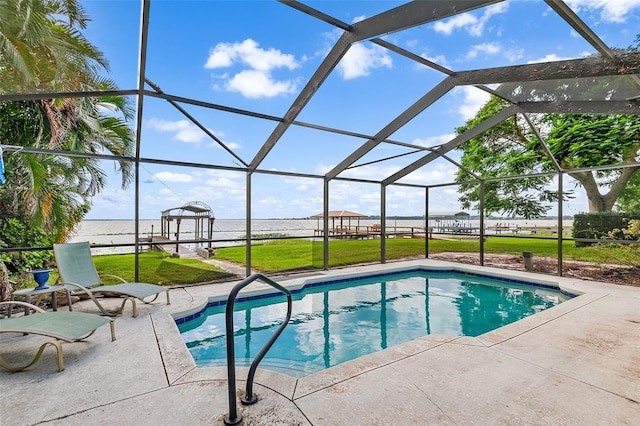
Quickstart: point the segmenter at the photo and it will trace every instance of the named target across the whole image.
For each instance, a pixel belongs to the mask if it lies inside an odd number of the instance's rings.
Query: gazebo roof
[[[335,210],[333,211],[329,211],[328,217],[333,218],[358,218],[369,217],[366,215],[362,214],[348,211],[344,210]],[[325,213],[320,213],[311,216],[311,218],[323,218]]]
[[[202,202],[198,201],[193,201],[181,206],[168,209],[161,211],[163,217],[171,216],[173,217],[180,216],[180,217],[207,216],[212,217],[213,215],[210,207],[206,204]],[[192,214],[186,214],[185,212],[188,212]],[[179,212],[177,213],[171,213],[173,212]]]

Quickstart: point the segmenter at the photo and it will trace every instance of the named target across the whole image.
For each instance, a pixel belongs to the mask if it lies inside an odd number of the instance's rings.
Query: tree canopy
[[[531,218],[542,216],[552,207],[547,203],[558,200],[558,191],[551,186],[557,164],[563,170],[579,169],[568,173],[585,189],[588,198],[590,212],[611,210],[627,184],[640,167],[633,167],[589,170],[590,167],[613,165],[635,161],[640,149],[640,117],[633,115],[543,114],[524,116],[516,115],[462,145],[462,168],[456,175],[457,182],[462,182],[460,199],[463,208],[479,207],[480,193],[474,175],[485,181],[485,213],[503,213]],[[493,96],[466,125],[456,130],[461,133],[509,105],[507,101]],[[520,175],[519,179],[499,179]],[[603,188],[608,191],[601,194]]]
[[[618,199],[616,203],[617,210],[628,212],[640,212],[640,173],[635,173],[629,181],[627,185]]]
[[[84,86],[91,89],[96,70],[108,68],[108,64],[102,53],[81,34],[80,30],[85,29],[89,19],[78,0],[0,0],[0,72],[2,76],[0,80],[0,93],[30,92],[37,91],[55,91],[74,85],[79,90]]]
[[[104,188],[107,176],[99,160],[89,154],[109,153],[124,157],[133,157],[135,142],[134,132],[126,122],[133,117],[133,110],[126,98],[117,96],[101,96],[90,98],[66,98],[0,102],[0,141],[9,145],[27,148],[22,152],[12,149],[3,151],[6,181],[0,188],[0,227],[10,233],[26,227],[42,229],[49,237],[47,244],[65,241],[91,207],[91,197]],[[0,93],[22,93],[117,90],[115,83],[100,74],[108,72],[108,64],[102,53],[81,34],[89,21],[78,0],[0,0]],[[123,189],[133,180],[133,164],[125,160],[118,160]],[[73,157],[38,153],[39,149],[74,152],[90,155]],[[7,228],[11,218],[18,220],[22,225],[14,224]],[[34,246],[42,245],[40,240],[31,242]]]
[[[552,153],[563,168],[583,168],[625,163],[635,161],[640,149],[640,116],[632,115],[583,115],[567,114],[561,115],[553,114],[544,117],[551,126],[547,139]],[[640,167],[628,167],[623,169],[574,172],[568,174],[578,181],[586,192],[589,202],[589,211],[596,212],[611,210],[629,181]],[[608,188],[607,193],[601,193],[599,188]]]
[[[545,161],[545,155],[539,143],[523,119],[514,116],[464,143],[459,149],[463,151],[461,162],[462,168],[456,173],[456,180],[462,183],[460,187],[460,199],[463,209],[479,209],[480,187],[475,181],[475,176],[486,180],[485,187],[484,209],[487,214],[498,213],[529,218],[542,216],[550,208],[544,203],[557,200],[557,191],[546,189],[551,179],[548,175],[536,175],[552,169],[551,164]],[[479,111],[476,116],[456,131],[461,134],[509,105],[508,101],[493,96]],[[501,180],[500,178],[520,175],[535,175],[526,179]]]

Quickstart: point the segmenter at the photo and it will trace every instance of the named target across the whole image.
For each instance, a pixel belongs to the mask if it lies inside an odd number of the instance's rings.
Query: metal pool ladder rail
[[[259,279],[269,285],[284,293],[287,298],[287,314],[285,320],[255,358],[250,367],[247,379],[246,390],[245,395],[241,398],[241,402],[246,405],[252,404],[257,402],[258,398],[253,392],[253,383],[255,372],[260,362],[289,322],[292,310],[292,298],[289,290],[272,280],[260,274],[253,274],[236,285],[232,290],[228,298],[226,308],[226,334],[227,356],[228,383],[229,413],[224,419],[224,423],[228,425],[236,425],[242,421],[242,416],[237,412],[236,389],[235,352],[233,318],[234,306],[237,295],[239,291],[254,281]]]

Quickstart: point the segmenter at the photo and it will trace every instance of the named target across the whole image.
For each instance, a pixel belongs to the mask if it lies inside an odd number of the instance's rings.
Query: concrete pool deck
[[[481,267],[482,272],[557,283],[582,295],[521,321],[477,337],[431,335],[298,379],[258,369],[254,389],[260,400],[252,406],[237,405],[246,425],[274,425],[501,424],[632,425],[640,420],[640,288]],[[65,371],[57,372],[54,350],[48,347],[39,362],[19,374],[0,370],[0,425],[201,425],[222,424],[229,410],[225,367],[196,368],[185,347],[170,314],[200,307],[211,296],[227,294],[236,282],[171,289],[171,304],[138,305],[139,318],[132,318],[130,305],[116,321],[116,341],[110,342],[108,327],[102,327],[84,343],[64,344]],[[414,265],[453,266],[479,270],[475,267],[431,260],[420,260],[318,272],[289,280],[277,279],[282,285],[294,284],[311,277],[376,271]],[[5,336],[0,337],[0,354],[9,361],[18,361],[35,352],[42,338],[35,336]],[[84,301],[74,304],[75,311],[97,312],[92,302]],[[247,368],[238,368],[238,394],[243,394]],[[105,301],[106,305],[119,303],[115,299]],[[247,289],[262,287],[256,282]]]

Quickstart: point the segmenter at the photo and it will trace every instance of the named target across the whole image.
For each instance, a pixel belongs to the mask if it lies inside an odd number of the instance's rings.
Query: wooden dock
[[[461,226],[463,225],[458,226],[452,225],[454,226],[445,226],[441,225],[439,226],[433,227],[434,232],[447,233],[452,233],[456,234],[463,233],[469,234],[475,232],[479,232],[480,228],[471,226]]]
[[[371,226],[341,227],[329,228],[329,237],[339,239],[359,239],[380,238],[382,231],[380,225],[375,225]],[[385,231],[386,238],[425,238],[426,232],[424,227],[403,227],[393,226],[391,227],[387,227]],[[314,229],[314,236],[322,237],[324,234],[324,229]]]
[[[163,236],[154,236],[150,238],[149,244],[156,249],[164,251],[173,255],[175,252],[181,258],[196,258],[200,259],[201,257],[197,252],[182,244],[178,242]]]
[[[518,225],[513,226],[509,225],[499,226],[493,225],[487,227],[486,230],[492,231],[496,234],[500,234],[503,232],[507,233],[510,232],[515,235],[515,234],[522,233],[536,234],[539,232],[550,232],[557,235],[558,230],[558,226],[539,226],[535,225],[531,226],[525,225],[524,226]],[[566,234],[572,230],[572,226],[562,226],[562,232]]]

